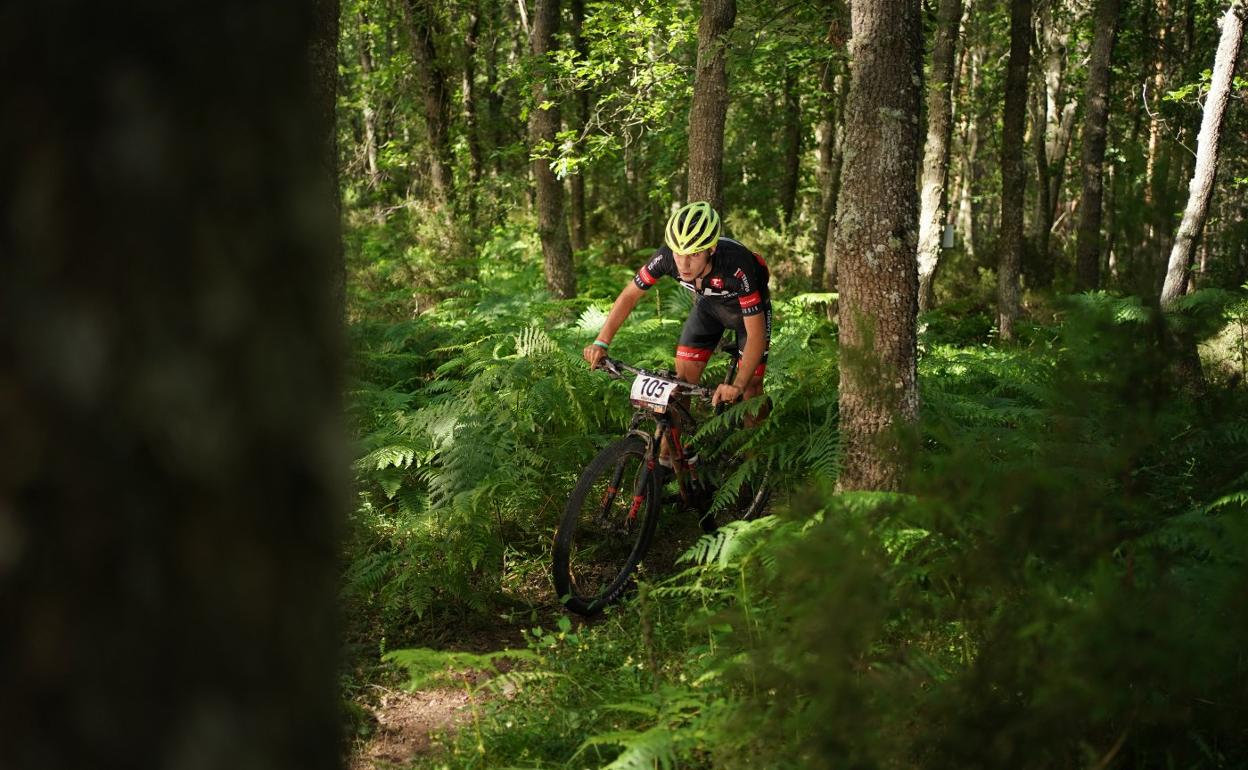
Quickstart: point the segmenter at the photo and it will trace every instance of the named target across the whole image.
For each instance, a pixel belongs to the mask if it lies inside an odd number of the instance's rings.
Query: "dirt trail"
[[[386,770],[408,767],[418,758],[430,751],[432,734],[456,728],[470,721],[472,713],[467,694],[463,689],[433,689],[412,693],[399,690],[387,690],[375,707],[368,707],[377,721],[377,729],[367,742],[353,754],[349,770]]]

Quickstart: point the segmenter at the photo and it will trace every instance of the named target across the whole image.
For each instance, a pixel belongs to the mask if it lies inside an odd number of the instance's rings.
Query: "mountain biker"
[[[583,358],[595,369],[605,357],[613,337],[646,292],[663,275],[671,276],[694,294],[694,303],[682,330],[676,351],[675,366],[677,376],[685,382],[696,384],[725,329],[736,330],[740,361],[734,382],[720,384],[713,395],[713,404],[761,396],[771,333],[771,307],[768,284],[770,272],[761,256],[734,240],[721,235],[720,217],[707,202],[699,201],[686,204],[669,217],[665,229],[665,245],[658,250],[618,295],[596,339],[584,349]]]

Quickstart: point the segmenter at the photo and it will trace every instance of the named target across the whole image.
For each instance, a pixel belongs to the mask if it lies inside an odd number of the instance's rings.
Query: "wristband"
[[[606,350],[610,349],[608,343],[602,341],[597,339],[595,339],[592,344],[602,348],[602,349]]]

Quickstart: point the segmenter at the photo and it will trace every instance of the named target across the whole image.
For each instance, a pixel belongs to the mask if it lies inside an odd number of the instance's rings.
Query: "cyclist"
[[[595,369],[607,353],[611,340],[645,293],[662,276],[669,275],[694,294],[694,303],[685,323],[676,349],[675,368],[678,377],[688,383],[699,383],[704,368],[726,328],[736,331],[739,354],[738,372],[733,382],[718,385],[712,400],[714,404],[761,396],[771,333],[771,307],[768,284],[769,271],[763,258],[733,239],[721,236],[720,215],[705,201],[686,204],[669,217],[665,229],[665,243],[621,291],[596,339],[584,348],[583,357]]]

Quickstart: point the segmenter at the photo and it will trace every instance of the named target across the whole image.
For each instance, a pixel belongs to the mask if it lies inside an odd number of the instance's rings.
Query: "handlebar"
[[[624,371],[639,375],[647,375],[669,380],[676,382],[679,390],[710,401],[716,389],[682,382],[669,372],[658,372],[633,366],[625,362],[605,356],[600,362],[599,367],[604,370],[614,379],[621,379]]]

